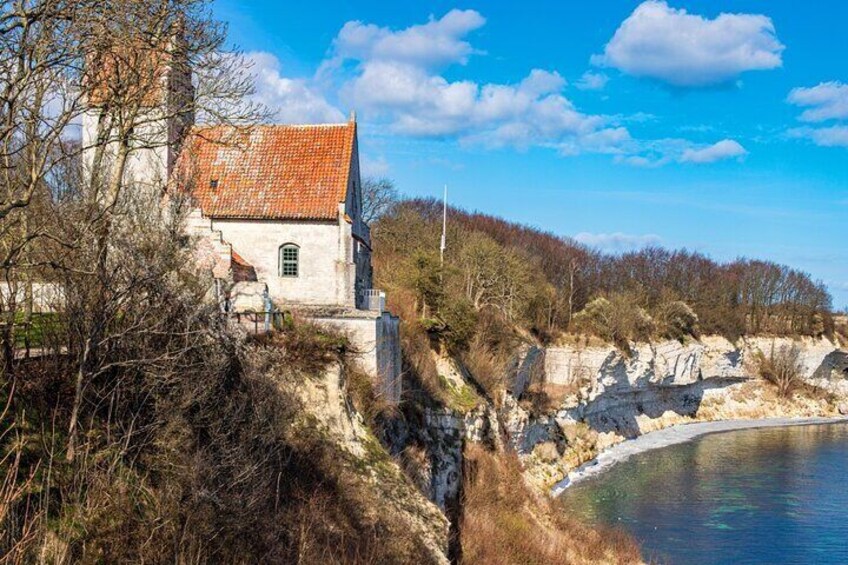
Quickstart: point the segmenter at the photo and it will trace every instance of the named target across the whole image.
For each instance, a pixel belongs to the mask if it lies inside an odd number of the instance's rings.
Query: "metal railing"
[[[382,312],[385,310],[386,300],[386,294],[382,290],[376,289],[367,289],[363,291],[363,305],[366,310]]]
[[[256,334],[267,333],[273,330],[279,330],[285,327],[286,315],[285,311],[275,310],[263,312],[235,312],[230,314],[230,319],[250,333]]]

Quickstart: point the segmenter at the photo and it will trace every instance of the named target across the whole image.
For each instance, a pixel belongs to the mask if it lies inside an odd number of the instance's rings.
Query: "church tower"
[[[123,169],[123,183],[153,195],[160,195],[174,168],[181,146],[194,122],[194,90],[185,41],[182,33],[176,33],[160,47],[149,42],[128,40],[126,44],[105,46],[89,59],[87,108],[82,121],[83,164],[87,179],[110,179],[117,166]]]

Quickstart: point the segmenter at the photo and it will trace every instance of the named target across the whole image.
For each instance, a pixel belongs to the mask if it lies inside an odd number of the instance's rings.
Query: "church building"
[[[138,131],[133,131],[124,177],[140,191],[148,190],[158,198],[168,189],[188,196],[190,206],[184,230],[197,246],[199,264],[208,267],[215,280],[215,294],[226,314],[237,321],[248,315],[267,322],[269,310],[295,311],[317,323],[334,327],[348,336],[363,368],[374,377],[388,402],[400,401],[400,371],[399,320],[385,309],[385,294],[372,288],[370,229],[362,217],[362,199],[356,119],[353,114],[347,123],[311,125],[260,125],[245,127],[194,124],[194,115],[169,110],[170,101],[192,95],[190,68],[166,60],[161,76],[162,87]],[[96,139],[103,139],[104,121],[95,98],[83,120],[83,145],[97,147]],[[101,155],[118,154],[118,143],[108,143],[105,151],[86,150],[83,165],[90,175],[109,160]]]
[[[371,281],[369,228],[361,218],[361,191],[356,124],[352,118],[347,124],[309,125],[275,125],[255,126],[243,131],[215,126],[195,128],[181,159],[182,172],[192,185],[191,192],[203,217],[208,219],[210,227],[232,246],[238,266],[234,282],[261,281],[267,284],[269,296],[276,303],[296,306],[348,309],[364,308]]]

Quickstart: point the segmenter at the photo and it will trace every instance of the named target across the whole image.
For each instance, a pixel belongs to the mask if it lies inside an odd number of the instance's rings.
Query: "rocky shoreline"
[[[635,455],[674,445],[685,443],[706,435],[736,431],[780,427],[848,423],[848,417],[815,417],[811,418],[775,418],[697,422],[677,425],[645,434],[636,438],[616,444],[601,452],[598,457],[574,470],[564,479],[555,485],[551,491],[551,496],[557,496],[570,487],[589,478],[597,476]]]

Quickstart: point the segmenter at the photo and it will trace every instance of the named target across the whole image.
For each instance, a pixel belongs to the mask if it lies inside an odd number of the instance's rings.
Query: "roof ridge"
[[[254,129],[290,128],[295,129],[340,127],[347,128],[351,127],[356,124],[352,122],[339,123],[298,124],[257,124],[246,126],[242,126],[227,124],[197,124],[194,128],[199,129],[226,128],[241,129],[247,131]]]

